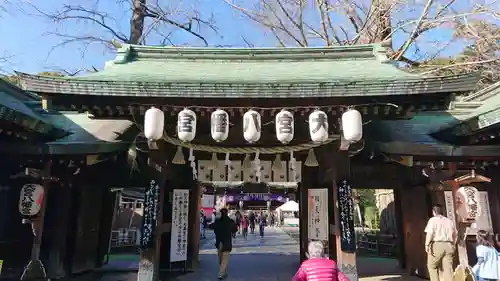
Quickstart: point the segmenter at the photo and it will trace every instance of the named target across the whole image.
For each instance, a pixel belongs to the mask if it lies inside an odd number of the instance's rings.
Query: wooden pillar
[[[192,169],[189,163],[174,164],[170,166],[164,194],[162,225],[161,237],[160,268],[160,272],[168,272],[191,271],[195,270],[198,266],[199,236],[200,208],[199,210],[201,188],[193,178]],[[176,221],[173,221],[174,191],[176,189],[189,190],[187,236],[187,253],[186,261],[182,261],[172,262],[170,254],[172,246],[172,237]],[[176,150],[172,150],[172,155]],[[187,155],[186,150],[183,155]]]
[[[313,187],[315,182],[315,178],[317,178],[316,167],[311,167],[303,166],[302,171],[302,179],[299,188],[299,224],[300,257],[301,262],[307,259],[306,255],[307,251],[308,242],[308,209],[309,211],[308,202],[308,191]]]
[[[355,247],[356,244],[355,239],[353,202],[351,205],[351,210],[342,210],[342,205],[340,200],[344,200],[338,195],[346,192],[338,189],[347,187],[342,181],[346,181],[347,185],[350,185],[350,160],[348,156],[348,151],[338,151],[336,155],[336,171],[333,184],[333,190],[334,214],[335,222],[336,244],[337,262],[340,269],[351,281],[358,281],[358,274]],[[341,236],[346,233],[346,230],[351,231],[351,236],[354,241],[352,241],[354,248],[348,250]],[[340,221],[341,221],[341,211],[346,215],[353,218],[344,219],[344,223],[352,219],[352,226],[350,222],[346,229],[342,229]],[[345,198],[352,201],[352,196],[349,198]]]
[[[404,249],[404,258],[406,265],[406,271],[410,274],[414,274],[428,279],[428,273],[426,265],[427,255],[425,251],[425,234],[424,230],[429,217],[428,211],[429,209],[429,205],[426,186],[405,186],[404,189],[397,193],[402,209],[401,213],[402,219],[402,225]]]
[[[111,241],[111,235],[112,227],[116,217],[115,213],[117,209],[118,203],[117,197],[118,192],[113,192],[108,185],[107,187],[103,187],[103,202],[101,210],[101,214],[99,232],[99,241],[97,257],[97,267],[101,267],[103,264],[107,264],[109,260],[109,256]]]
[[[458,255],[459,265],[465,266],[469,266],[469,262],[468,258],[466,240],[466,228],[471,225],[460,221],[459,216],[455,214],[455,221],[458,232],[457,239],[457,251]],[[456,199],[455,201],[456,195],[457,190],[458,191],[459,187],[459,183],[454,180],[449,180],[445,183],[451,187],[452,192],[453,204],[453,209],[457,211]]]
[[[190,269],[193,270],[198,269],[199,265],[200,237],[201,237],[200,229],[199,225],[201,220],[200,208],[201,206],[202,194],[203,194],[201,185],[198,184],[198,182],[193,181],[192,190],[191,195],[192,193],[192,198],[190,198],[190,202],[191,208],[194,212],[193,221],[194,219],[193,225],[194,225],[193,229],[193,233],[190,237],[191,241],[190,244],[192,245],[191,250],[192,254]]]
[[[151,149],[149,155],[148,161],[149,179],[145,194],[144,206],[143,223],[141,234],[141,250],[138,273],[137,275],[138,281],[156,281],[160,280],[160,274],[159,265],[162,236],[164,231],[163,222],[163,212],[165,192],[165,186],[167,170],[163,145],[158,149]]]
[[[398,250],[399,248],[398,255],[399,265],[402,269],[406,269],[406,262],[405,249],[403,223],[403,207],[401,203],[401,193],[403,192],[401,184],[394,188],[394,198],[396,221],[396,231]]]

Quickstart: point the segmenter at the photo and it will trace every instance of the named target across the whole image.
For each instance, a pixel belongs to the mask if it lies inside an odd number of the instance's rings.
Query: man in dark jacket
[[[232,250],[232,240],[233,234],[237,232],[237,228],[236,224],[228,215],[228,210],[224,208],[220,210],[221,217],[215,220],[215,222],[210,225],[210,228],[214,230],[216,241],[215,245],[218,250],[219,266],[219,279],[224,279],[227,275],[227,268],[230,254]]]

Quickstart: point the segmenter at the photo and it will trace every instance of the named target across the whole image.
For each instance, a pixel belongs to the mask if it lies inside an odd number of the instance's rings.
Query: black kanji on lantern
[[[249,128],[250,118],[252,119],[255,125],[256,131],[259,132],[260,132],[261,129],[258,122],[258,114],[255,112],[253,112],[248,115],[250,115],[249,119],[248,117],[244,119],[244,124],[243,128],[244,132],[248,131]]]
[[[221,133],[225,133],[226,131],[226,127],[228,123],[228,118],[227,114],[223,113],[217,113],[213,115],[212,122],[212,129],[214,132]]]
[[[342,180],[337,184],[338,189],[337,193],[338,207],[340,215],[340,219],[341,247],[342,251],[351,253],[356,251],[356,244],[354,222],[354,207],[352,195],[352,188],[347,180]]]
[[[193,132],[193,122],[195,118],[191,115],[186,113],[181,113],[178,118],[179,124],[179,129],[178,127],[179,132],[185,132],[189,133]]]
[[[33,195],[35,190],[35,185],[33,184],[28,184],[24,186],[24,192],[23,197],[21,200],[21,204],[22,214],[25,215],[29,215],[34,203]]]
[[[277,121],[279,126],[278,127],[278,133],[283,134],[289,134],[293,133],[293,126],[292,128],[293,121],[293,117],[289,115],[281,114],[283,115],[278,116]]]
[[[318,113],[317,118],[313,118],[316,123],[316,125],[312,132],[315,133],[316,133],[322,128],[324,128],[327,132],[328,128],[327,118],[326,114],[321,112],[322,113]]]

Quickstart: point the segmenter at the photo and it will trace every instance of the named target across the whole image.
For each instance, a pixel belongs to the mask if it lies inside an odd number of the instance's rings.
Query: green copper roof
[[[39,98],[28,93],[20,89],[6,81],[0,78],[0,119],[16,124],[26,130],[35,132],[39,134],[55,137],[55,138],[62,137],[68,134],[67,132],[54,125],[43,116],[31,107],[38,105]]]
[[[44,115],[48,121],[57,126],[64,129],[68,134],[64,137],[50,142],[35,144],[16,143],[8,146],[0,147],[0,152],[6,153],[39,154],[87,154],[108,153],[126,150],[133,143],[138,132],[133,122],[126,120],[102,120],[90,119],[87,114],[62,112]]]
[[[469,96],[465,97],[462,101],[462,103],[480,104],[480,106],[476,108],[465,118],[454,124],[450,124],[450,126],[444,127],[437,131],[447,131],[455,135],[462,136],[471,134],[475,132],[500,123],[500,82],[497,82]]]
[[[470,91],[475,85],[478,78],[474,75],[443,77],[424,77],[403,71],[388,59],[386,49],[379,44],[335,47],[311,48],[262,48],[258,49],[153,47],[147,46],[125,45],[117,51],[116,59],[107,63],[105,69],[99,72],[75,77],[45,77],[19,73],[21,84],[26,90],[47,93],[127,96],[237,97],[297,97],[312,96],[321,97],[354,95],[359,96],[457,92]]]
[[[433,137],[431,133],[441,126],[446,126],[446,124],[455,122],[454,117],[443,113],[432,115],[432,111],[425,114],[418,115],[409,120],[387,121],[374,121],[366,126],[366,134],[370,146],[381,152],[391,154],[420,156],[445,157],[496,157],[500,156],[500,146],[490,145],[456,145],[442,142]]]
[[[109,63],[103,71],[78,78],[82,79],[112,81],[174,82],[189,83],[319,83],[337,80],[377,80],[418,77],[398,69],[379,53],[385,49],[378,46],[363,46],[320,48],[241,49],[184,48],[128,46],[122,48],[118,53],[117,59]]]

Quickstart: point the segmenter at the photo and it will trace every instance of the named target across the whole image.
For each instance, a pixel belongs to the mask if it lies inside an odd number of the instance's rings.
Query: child
[[[244,239],[247,240],[248,232],[248,225],[249,227],[248,217],[245,215],[242,219],[241,223],[241,227]]]
[[[491,281],[499,279],[498,272],[499,254],[495,248],[493,244],[493,240],[489,232],[483,230],[479,230],[476,237],[477,241],[476,251],[477,259],[477,263],[473,269],[479,281]]]

